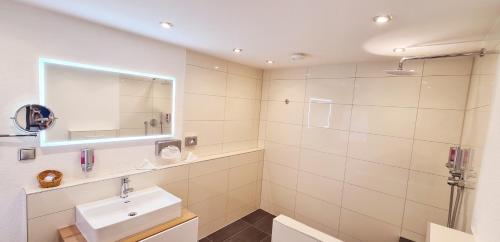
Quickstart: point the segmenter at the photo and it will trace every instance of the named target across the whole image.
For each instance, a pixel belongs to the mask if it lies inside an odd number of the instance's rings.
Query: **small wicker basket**
[[[62,180],[63,174],[60,172],[56,170],[47,170],[40,172],[37,176],[38,181],[41,188],[45,188],[56,187],[60,185]],[[51,181],[45,181],[45,178],[51,174],[55,176],[53,180]]]

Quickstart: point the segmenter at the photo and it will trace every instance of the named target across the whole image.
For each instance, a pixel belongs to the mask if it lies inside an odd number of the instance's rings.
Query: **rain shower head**
[[[415,74],[415,70],[407,70],[401,69],[397,68],[399,69],[389,70],[385,70],[386,73],[391,75],[400,76],[408,76],[413,75]]]
[[[403,67],[404,63],[409,60],[424,60],[428,59],[445,58],[451,57],[468,56],[478,55],[482,57],[486,54],[486,50],[484,48],[480,50],[475,52],[458,53],[443,55],[430,56],[416,57],[404,57],[400,59],[397,69],[391,70],[385,70],[386,73],[391,75],[400,76],[407,76],[415,74],[417,72],[414,70],[405,70]]]

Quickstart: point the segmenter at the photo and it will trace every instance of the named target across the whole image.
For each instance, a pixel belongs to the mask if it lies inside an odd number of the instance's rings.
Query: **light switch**
[[[19,161],[26,160],[31,160],[36,159],[36,148],[20,148],[18,154],[18,159]]]

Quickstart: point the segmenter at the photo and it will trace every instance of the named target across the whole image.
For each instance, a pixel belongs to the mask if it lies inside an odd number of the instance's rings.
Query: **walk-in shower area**
[[[424,241],[429,221],[463,230],[469,230],[483,148],[488,126],[492,88],[497,78],[498,53],[485,54],[484,50],[477,52],[444,56],[403,59],[399,62],[383,62],[348,64],[276,70],[264,72],[260,134],[259,139],[265,145],[262,193],[262,208],[277,214],[285,214],[346,241],[393,241],[400,236],[416,241]]]

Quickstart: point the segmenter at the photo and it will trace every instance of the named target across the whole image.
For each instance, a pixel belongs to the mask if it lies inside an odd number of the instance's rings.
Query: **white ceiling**
[[[267,68],[328,63],[353,62],[385,59],[394,54],[391,50],[396,47],[408,47],[405,55],[424,55],[433,53],[452,52],[467,49],[477,49],[485,45],[484,40],[500,15],[500,0],[495,0],[18,0],[20,1],[102,24],[186,47],[226,59],[258,67]],[[394,19],[386,25],[377,25],[372,22],[372,17],[384,13],[391,13]],[[290,61],[290,53],[303,52],[309,54],[306,59],[299,61]],[[176,26],[170,30],[161,29],[158,23],[166,19]],[[237,47],[245,50],[239,55],[232,54],[232,49]],[[273,59],[276,63],[272,66],[264,64],[266,59]],[[461,44],[447,45],[454,42],[465,42]]]

